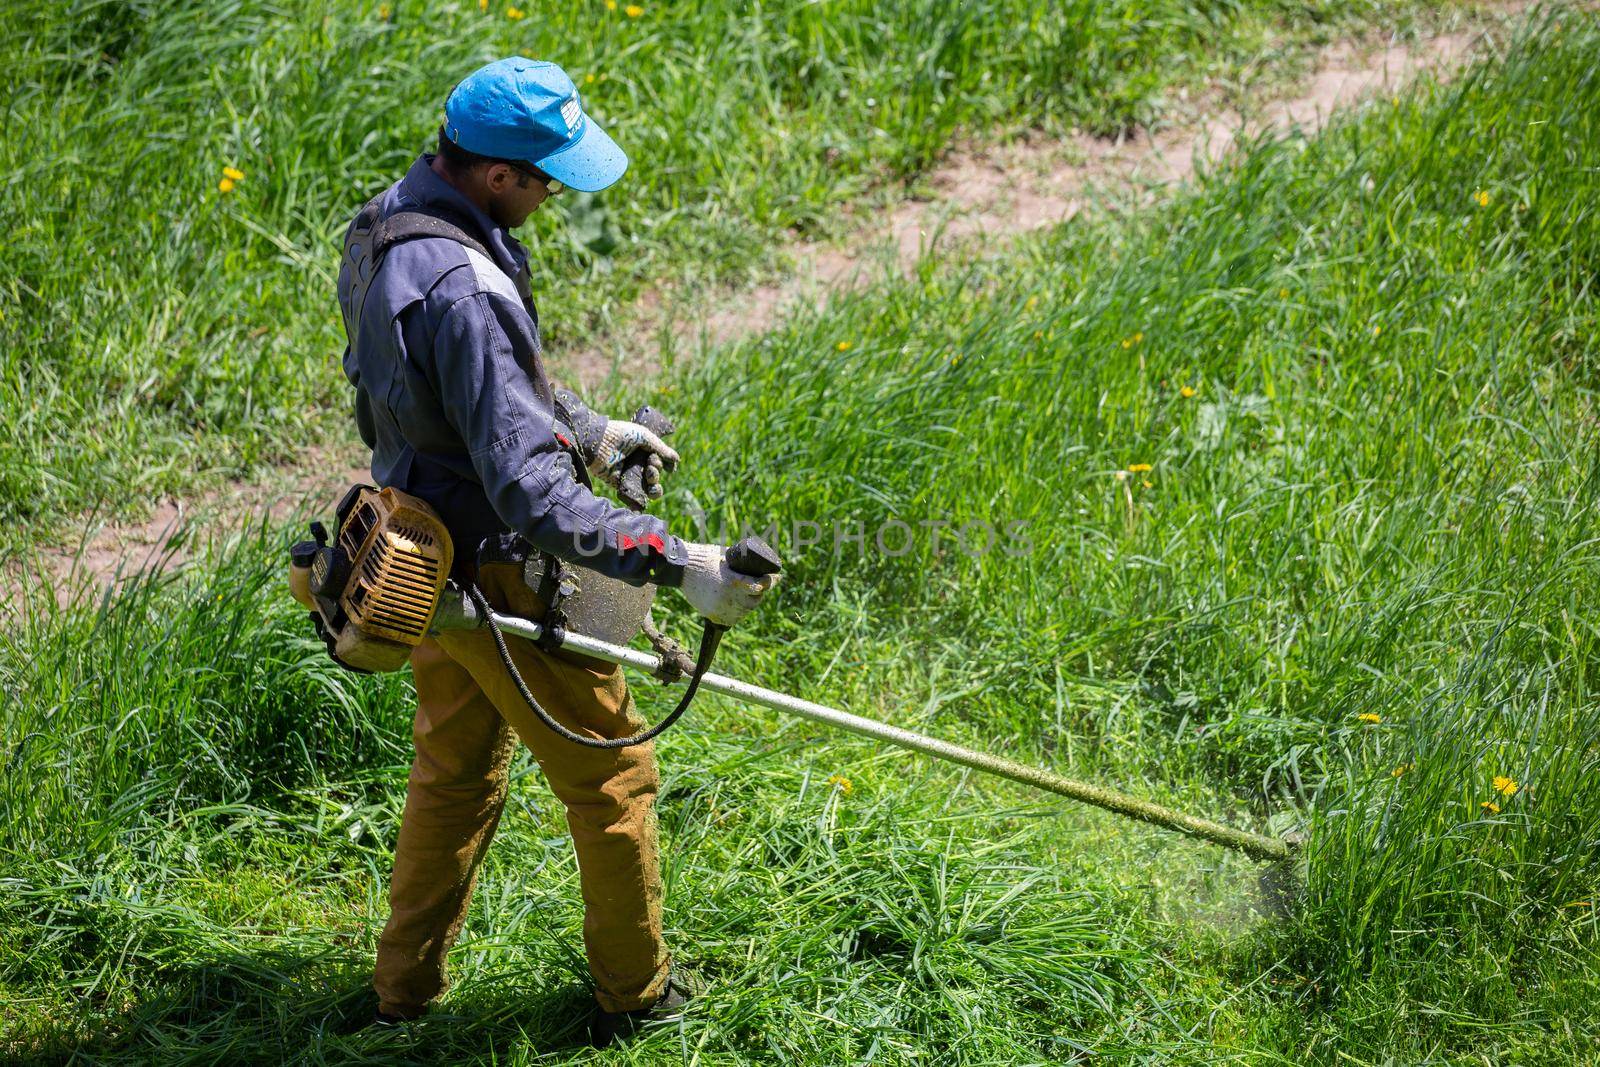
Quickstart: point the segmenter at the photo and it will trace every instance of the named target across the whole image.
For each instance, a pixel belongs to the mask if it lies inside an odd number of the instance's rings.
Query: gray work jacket
[[[492,260],[452,239],[431,237],[409,239],[390,247],[369,287],[357,322],[350,321],[351,267],[344,263],[338,282],[348,341],[342,364],[355,389],[363,437],[373,450],[371,474],[379,485],[402,489],[431,503],[450,530],[458,559],[470,563],[483,539],[515,532],[540,549],[630,583],[680,584],[687,552],[658,517],[626,510],[593,494],[573,457],[576,450],[543,367],[537,313],[528,291],[526,249],[429,167],[433,157],[425,154],[381,197],[381,217],[424,205],[442,208],[469,225],[462,226],[492,253]]]

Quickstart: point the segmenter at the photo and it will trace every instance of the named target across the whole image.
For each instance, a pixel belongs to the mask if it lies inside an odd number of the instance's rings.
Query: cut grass
[[[781,333],[706,355],[659,402],[682,415],[684,466],[668,499],[681,525],[696,504],[714,521],[1028,520],[1033,552],[935,555],[925,533],[904,556],[794,551],[782,593],[729,639],[723,669],[827,702],[1112,783],[1242,825],[1311,833],[1306,893],[1294,921],[1263,924],[1251,908],[1252,865],[1216,850],[715,698],[661,742],[669,923],[675,947],[712,985],[684,1022],[601,1058],[605,1062],[1174,1063],[1588,1063],[1600,1056],[1596,900],[1600,879],[1597,497],[1593,208],[1600,188],[1600,27],[1557,11],[1499,58],[1399,106],[1378,105],[1315,140],[1268,142],[1155,216],[1072,224],[997,260],[927,266],[917,279],[849,296]],[[25,1054],[178,1062],[246,1058],[574,1061],[584,992],[575,869],[557,803],[523,770],[485,872],[441,1016],[394,1045],[338,1031],[359,1016],[404,778],[410,697],[405,676],[361,680],[334,672],[280,586],[282,533],[257,530],[231,553],[105,605],[41,613],[3,637],[0,775],[0,1046]],[[667,695],[641,684],[649,714]]]
[[[665,279],[697,287],[744,275],[790,232],[832,232],[852,225],[840,208],[923,169],[958,135],[990,142],[1029,125],[1116,130],[1161,115],[1167,89],[1248,70],[1265,41],[1316,39],[1411,7],[1375,0],[1088,3],[914,0],[649,5],[637,19],[594,0],[544,8],[519,21],[472,3],[147,3],[82,0],[67,4],[24,3],[0,52],[8,73],[0,225],[8,235],[7,273],[0,286],[0,550],[9,554],[102,504],[118,515],[161,493],[191,490],[304,455],[307,444],[348,438],[350,422],[336,358],[343,345],[333,294],[339,236],[362,201],[398,177],[434,135],[447,87],[482,61],[517,52],[558,60],[575,74],[593,112],[616,132],[635,162],[624,183],[600,198],[565,197],[532,223],[536,282],[553,351],[603,325],[647,284]],[[245,173],[228,193],[219,190],[226,166]]]

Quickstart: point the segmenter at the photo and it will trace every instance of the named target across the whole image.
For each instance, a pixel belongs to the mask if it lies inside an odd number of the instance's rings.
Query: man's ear
[[[484,178],[487,188],[493,193],[498,194],[503,192],[513,184],[513,168],[503,163],[492,163],[485,170]]]

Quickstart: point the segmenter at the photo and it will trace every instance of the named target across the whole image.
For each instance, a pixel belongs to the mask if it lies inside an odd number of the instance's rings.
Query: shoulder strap
[[[348,339],[356,339],[367,294],[387,251],[396,244],[412,239],[437,238],[452,240],[486,257],[511,278],[519,293],[524,292],[526,281],[502,269],[486,246],[462,224],[467,221],[446,210],[431,206],[405,209],[379,221],[383,196],[381,192],[363,207],[352,224],[345,243],[345,262],[351,283],[343,305]]]
[[[405,240],[421,238],[442,238],[454,241],[476,251],[493,261],[493,257],[483,243],[472,236],[448,214],[436,208],[419,208],[400,211],[376,224],[371,233],[372,255],[380,260],[390,247]]]

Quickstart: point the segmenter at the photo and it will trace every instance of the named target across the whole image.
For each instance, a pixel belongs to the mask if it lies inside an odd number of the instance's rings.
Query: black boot
[[[604,1048],[619,1038],[627,1039],[645,1022],[669,1020],[680,1016],[684,1007],[694,994],[673,963],[670,968],[664,991],[650,1007],[621,1012],[611,1012],[597,1006],[591,1025],[591,1040],[594,1047]]]

